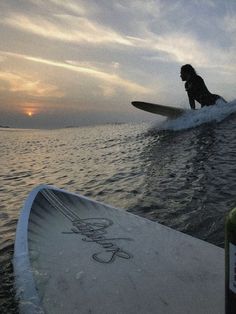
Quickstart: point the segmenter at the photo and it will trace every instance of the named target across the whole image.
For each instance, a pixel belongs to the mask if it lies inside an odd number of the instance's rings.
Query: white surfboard
[[[135,101],[131,102],[133,106],[144,111],[164,116],[170,118],[176,118],[184,114],[187,110],[185,109],[180,108],[176,107],[162,105],[139,101]]]
[[[181,313],[202,314],[222,314],[224,310],[224,250],[220,248],[171,229],[159,224],[87,198],[48,186],[44,185],[38,187],[31,192],[21,212],[17,227],[14,257],[14,269],[16,277],[16,287],[21,313],[80,314],[90,313],[103,314],[146,314],[150,313],[173,314]]]

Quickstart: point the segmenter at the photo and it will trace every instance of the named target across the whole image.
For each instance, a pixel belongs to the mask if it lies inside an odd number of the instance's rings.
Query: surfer
[[[187,92],[191,109],[196,109],[195,106],[195,102],[196,100],[199,104],[200,102],[201,107],[207,106],[214,105],[218,99],[221,99],[226,102],[221,96],[214,94],[210,93],[207,87],[206,86],[204,81],[201,76],[197,75],[197,74],[194,68],[190,64],[186,64],[181,67],[181,71],[180,76],[182,80],[182,81],[186,81],[185,86],[185,88]]]

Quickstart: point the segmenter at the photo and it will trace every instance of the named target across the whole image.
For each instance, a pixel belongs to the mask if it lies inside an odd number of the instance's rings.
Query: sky
[[[69,126],[94,125],[103,123],[147,121],[157,116],[143,112],[131,106],[130,101],[139,100],[186,108],[189,106],[184,84],[180,78],[180,66],[189,62],[204,79],[210,91],[221,95],[229,101],[236,99],[236,0],[230,0],[76,0],[2,0],[0,5],[0,125],[24,128],[53,128]]]

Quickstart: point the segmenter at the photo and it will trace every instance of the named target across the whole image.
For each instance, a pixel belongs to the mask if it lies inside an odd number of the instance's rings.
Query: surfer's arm
[[[189,102],[191,109],[193,109],[194,111],[195,107],[195,100],[193,96],[192,89],[192,83],[191,81],[187,81],[185,84],[185,89],[187,93],[189,101]]]
[[[195,101],[193,97],[191,97],[191,94],[190,96],[188,92],[189,103],[192,110],[193,109],[194,111],[195,107]]]

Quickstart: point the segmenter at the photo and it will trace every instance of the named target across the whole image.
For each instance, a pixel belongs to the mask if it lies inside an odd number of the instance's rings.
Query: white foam
[[[183,115],[177,119],[164,121],[164,123],[158,127],[161,130],[174,130],[174,131],[187,129],[196,127],[203,124],[214,121],[219,122],[223,120],[231,114],[236,112],[236,99],[226,104],[223,100],[219,99],[216,104],[217,105],[212,106],[204,107],[200,110],[189,110]]]

